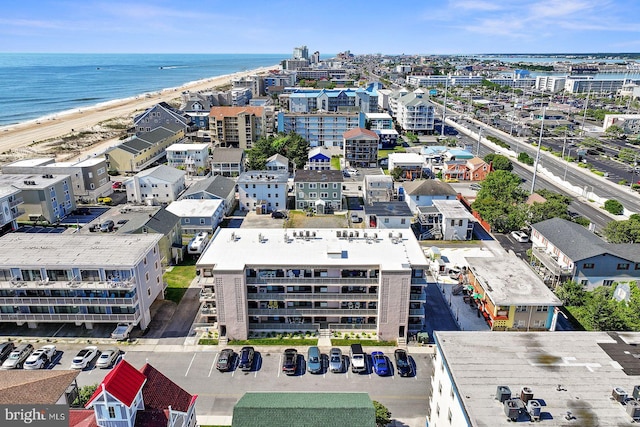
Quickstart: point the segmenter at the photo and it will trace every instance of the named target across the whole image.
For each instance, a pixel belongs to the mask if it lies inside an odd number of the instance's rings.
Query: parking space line
[[[216,352],[214,357],[212,363],[208,376],[209,377],[210,377],[215,364],[220,353]]]
[[[282,365],[282,355],[280,355],[279,358],[278,367],[281,367]],[[278,369],[277,371],[277,375],[278,379],[280,377],[281,369]]]
[[[193,363],[197,353],[194,353],[194,354],[189,365],[185,374],[185,378],[187,376],[191,367]]]

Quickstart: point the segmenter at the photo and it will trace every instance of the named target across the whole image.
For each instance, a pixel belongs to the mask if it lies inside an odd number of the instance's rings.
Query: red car
[[[118,181],[114,182],[113,181],[112,188],[113,189],[120,189],[122,186],[122,182]]]

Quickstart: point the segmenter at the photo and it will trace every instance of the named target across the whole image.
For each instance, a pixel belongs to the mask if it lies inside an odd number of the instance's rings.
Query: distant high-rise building
[[[316,64],[320,63],[320,53],[319,51],[315,51],[312,56],[311,58],[311,62],[312,64]]]
[[[304,45],[299,47],[295,47],[293,51],[293,59],[309,59],[309,54],[308,49],[306,45]]]

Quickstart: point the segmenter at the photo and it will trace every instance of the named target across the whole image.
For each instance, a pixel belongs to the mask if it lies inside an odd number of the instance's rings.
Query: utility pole
[[[544,121],[546,114],[546,106],[543,106],[542,117],[540,132],[535,162],[534,163],[534,169],[533,173],[532,184],[530,193],[533,194],[534,192],[537,174],[537,169],[540,157],[542,140],[544,125]]]
[[[479,157],[479,151],[480,147],[481,139],[483,128],[481,127],[479,127],[478,138],[477,144],[476,157]]]
[[[447,74],[445,81],[445,88],[444,103],[442,120],[441,133],[441,137],[444,137],[445,120],[446,116],[447,101],[448,83],[449,75]]]
[[[584,136],[585,130],[586,114],[589,100],[591,87],[591,83],[589,86],[588,93],[585,103],[584,111],[583,116],[583,120],[582,127],[581,136]]]

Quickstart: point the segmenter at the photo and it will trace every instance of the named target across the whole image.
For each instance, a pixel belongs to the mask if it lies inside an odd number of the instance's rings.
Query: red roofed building
[[[108,374],[87,403],[86,408],[93,408],[94,424],[88,418],[85,411],[71,411],[79,413],[70,418],[76,422],[69,425],[76,427],[91,427],[95,425],[109,427],[196,427],[195,406],[197,396],[188,393],[150,365],[146,364],[139,372],[124,359]]]
[[[343,134],[343,155],[346,162],[352,167],[377,167],[379,136],[374,132],[364,128],[355,128],[347,131]]]
[[[212,107],[209,116],[209,127],[211,131],[212,138],[220,145],[224,147],[228,147],[232,146],[237,148],[246,149],[251,148],[252,144],[257,141],[259,137],[267,133],[267,122],[265,109],[262,107],[248,107],[216,106],[218,107]]]

